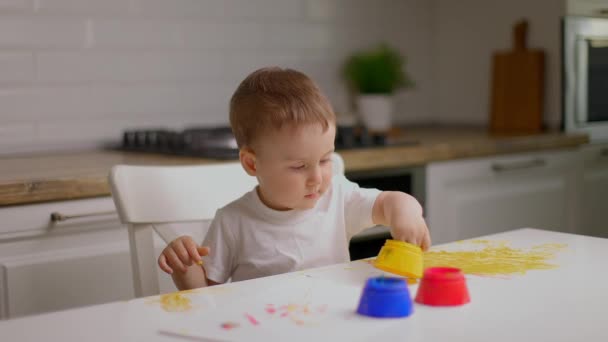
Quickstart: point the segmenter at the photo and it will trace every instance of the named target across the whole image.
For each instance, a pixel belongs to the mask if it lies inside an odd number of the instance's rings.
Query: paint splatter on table
[[[522,275],[529,271],[536,270],[544,270],[556,268],[558,266],[548,262],[555,257],[556,253],[566,248],[566,245],[549,243],[534,246],[528,249],[511,247],[508,242],[504,241],[480,240],[473,240],[471,241],[465,241],[460,243],[475,245],[482,248],[467,250],[446,251],[444,250],[432,250],[424,253],[424,267],[448,266],[460,268],[465,274],[469,274],[483,276]]]
[[[482,240],[469,240],[458,242],[463,249],[457,250],[431,250],[424,253],[424,268],[441,266],[459,268],[466,274],[482,276],[497,276],[522,275],[529,271],[553,269],[558,266],[550,262],[558,252],[565,250],[567,246],[563,244],[548,243],[534,246],[530,248],[514,248],[506,241]],[[362,261],[374,265],[374,259],[366,259]]]
[[[326,304],[318,305],[314,306],[308,303],[306,304],[301,304],[292,303],[282,305],[268,304],[265,306],[264,311],[267,315],[265,317],[255,316],[248,313],[244,313],[244,318],[248,321],[250,325],[257,326],[262,325],[263,321],[267,323],[276,319],[287,319],[299,326],[310,325],[314,325],[318,323],[328,311],[328,305]],[[239,323],[234,321],[230,321],[226,322],[222,322],[219,326],[224,330],[231,330],[243,326]]]
[[[239,323],[233,322],[225,322],[221,324],[221,328],[225,330],[230,330],[236,328],[237,328],[241,325]]]
[[[154,299],[146,302],[150,304],[160,303],[162,309],[167,312],[184,312],[189,311],[193,308],[191,300],[187,294],[199,292],[196,290],[187,290],[183,291],[165,294],[159,296],[158,299]]]

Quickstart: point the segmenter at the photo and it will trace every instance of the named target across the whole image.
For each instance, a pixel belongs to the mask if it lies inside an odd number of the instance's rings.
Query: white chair
[[[338,153],[334,152],[331,157],[332,159],[332,163],[333,171],[332,171],[334,175],[339,174],[344,174],[345,172],[345,166],[344,161],[340,155]]]
[[[135,297],[155,295],[159,293],[157,257],[154,247],[153,233],[155,230],[167,244],[179,235],[167,224],[179,222],[208,221],[214,217],[216,210],[236,199],[257,185],[257,178],[247,175],[238,161],[221,164],[186,166],[140,166],[116,165],[111,170],[109,178],[113,199],[122,223],[127,225],[130,247]],[[332,156],[334,174],[344,173],[344,161],[335,152]]]
[[[153,239],[153,231],[157,232],[166,243],[172,241],[177,235],[166,223],[212,220],[217,210],[253,188],[257,183],[255,178],[247,175],[239,163],[187,166],[139,166],[117,165],[112,168],[109,179],[115,204],[121,221],[128,226],[135,297],[159,294],[157,267]]]

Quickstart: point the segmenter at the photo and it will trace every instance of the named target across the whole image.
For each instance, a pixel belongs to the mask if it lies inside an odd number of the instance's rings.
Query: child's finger
[[[163,254],[161,254],[158,259],[158,264],[160,268],[164,271],[169,274],[172,274],[173,272],[172,268],[167,264],[167,259],[165,255]]]
[[[209,255],[210,253],[210,248],[206,246],[202,246],[197,248],[198,250],[199,255],[204,256]]]
[[[197,245],[193,240],[189,239],[188,240],[184,240],[184,246],[188,253],[190,258],[196,262],[197,264],[201,259],[201,257],[197,249]]]
[[[165,250],[165,254],[167,258],[168,262],[168,263],[172,268],[180,270],[182,272],[186,272],[186,267],[182,262],[173,249],[169,248]]]
[[[189,266],[191,265],[191,259],[189,254],[182,240],[178,240],[171,243],[171,246],[173,250],[177,256],[181,261],[182,264]]]
[[[430,233],[429,232],[427,228],[422,241],[421,247],[423,251],[427,251],[431,245]]]
[[[197,252],[200,256],[204,256],[209,254],[209,250],[210,251],[208,247],[197,247]],[[196,264],[201,266],[203,265],[203,261],[202,258],[198,258],[200,259],[196,261]]]

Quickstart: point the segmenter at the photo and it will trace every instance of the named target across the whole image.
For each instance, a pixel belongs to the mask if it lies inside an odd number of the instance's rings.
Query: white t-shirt
[[[218,210],[203,243],[211,249],[210,255],[203,257],[204,263],[208,278],[219,283],[224,283],[229,279],[236,281],[268,276],[282,273],[349,261],[348,243],[352,236],[373,225],[372,216],[373,205],[380,191],[376,189],[365,189],[348,180],[342,175],[335,175],[329,188],[312,209],[283,211],[273,210],[262,203],[255,189],[247,193],[237,200]]]

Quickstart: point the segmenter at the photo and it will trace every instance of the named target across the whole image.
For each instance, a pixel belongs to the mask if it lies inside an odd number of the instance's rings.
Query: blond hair
[[[230,123],[239,147],[250,146],[257,137],[269,128],[279,129],[287,125],[321,124],[324,130],[327,130],[330,124],[335,124],[335,115],[331,105],[316,84],[307,76],[303,73],[295,70],[276,67],[269,67],[256,70],[245,78],[240,84],[233,95],[230,102]]]

